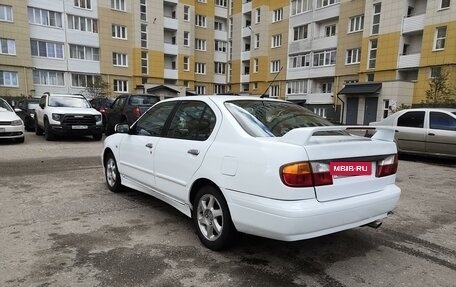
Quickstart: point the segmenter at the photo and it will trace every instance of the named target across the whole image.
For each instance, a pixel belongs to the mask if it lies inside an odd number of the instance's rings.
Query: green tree
[[[441,70],[438,75],[429,80],[429,88],[425,91],[426,99],[422,102],[425,104],[435,105],[444,104],[452,104],[456,103],[456,89],[449,84],[450,74],[447,70]]]
[[[85,89],[85,93],[87,94],[89,98],[95,98],[100,97],[107,96],[109,92],[109,86],[108,82],[104,81],[102,77],[100,76],[96,76],[93,82],[89,81],[88,84],[87,88]]]

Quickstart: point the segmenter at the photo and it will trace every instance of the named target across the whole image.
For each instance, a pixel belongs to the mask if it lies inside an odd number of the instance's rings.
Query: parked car
[[[114,100],[110,98],[106,97],[99,97],[92,99],[90,102],[93,108],[99,111],[102,115],[102,119],[103,129],[105,129],[106,123],[106,112],[111,106]]]
[[[57,136],[92,136],[94,140],[102,140],[102,117],[100,112],[92,108],[90,104],[85,97],[81,95],[61,94],[53,94],[46,92],[40,99],[39,105],[35,110],[35,132],[38,136],[44,134],[46,140],[55,140]]]
[[[20,117],[16,114],[12,107],[10,106],[6,100],[0,98],[0,139],[9,139],[20,143],[24,143],[25,135],[24,124]]]
[[[121,124],[116,126],[117,133],[105,138],[102,156],[105,178],[108,188],[116,193],[126,186],[157,197],[192,218],[198,236],[205,246],[214,250],[226,248],[231,242],[236,231],[286,241],[306,239],[365,225],[375,227],[395,208],[400,196],[400,189],[396,186],[397,152],[392,129],[382,128],[371,138],[351,135],[344,126],[336,126],[301,106],[286,101],[239,96],[196,96],[170,99],[159,102],[142,115],[132,126]],[[342,176],[331,173],[331,165],[350,163],[359,160],[371,170],[364,175]]]
[[[19,101],[15,108],[16,114],[23,120],[26,132],[27,131],[34,131],[35,129],[35,119],[34,121],[35,110],[39,105],[39,98],[28,98]]]
[[[400,153],[456,158],[456,109],[418,108],[416,109],[405,109],[395,113],[384,119],[378,122],[373,122],[369,125],[376,126],[392,126],[395,130],[395,140]]]
[[[126,123],[129,125],[133,124],[140,116],[143,113],[148,109],[154,104],[161,100],[159,96],[144,94],[125,94],[117,97],[111,106],[111,108],[106,110],[105,114],[106,118],[106,128],[105,132],[107,136],[114,133],[114,128],[116,124],[122,123]]]

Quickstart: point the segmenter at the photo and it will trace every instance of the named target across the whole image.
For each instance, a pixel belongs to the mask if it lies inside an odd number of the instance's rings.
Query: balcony
[[[312,46],[312,50],[320,50],[333,48],[337,47],[337,36],[332,36],[330,37],[326,37],[314,38],[314,39],[311,44]]]
[[[334,4],[336,5],[333,5],[321,8],[316,9],[314,13],[314,21],[317,22],[328,19],[335,18],[339,18],[340,6],[339,4]]]
[[[242,12],[244,12],[244,13],[252,10],[252,2],[250,1],[243,1],[246,2],[242,4]]]
[[[178,28],[178,20],[174,18],[168,17],[164,17],[164,28],[166,29],[177,30]]]
[[[244,61],[249,61],[250,59],[250,51],[243,51],[241,54],[241,60]]]
[[[416,16],[408,17],[404,18],[403,23],[403,27],[402,32],[403,34],[408,33],[410,33],[424,30],[425,24],[425,18],[426,14],[421,14]]]
[[[309,93],[311,94],[293,95],[287,95],[287,100],[305,100],[307,105],[308,104],[332,104],[334,103],[333,94],[331,93]]]
[[[167,79],[178,79],[178,70],[176,69],[169,69],[165,68],[164,71],[164,78]]]
[[[242,83],[246,83],[250,82],[250,74],[244,74],[246,75],[241,75],[241,81]]]
[[[242,29],[241,36],[243,37],[247,37],[251,36],[252,33],[251,28],[250,26],[246,26],[248,27],[243,27]]]
[[[401,55],[399,58],[398,68],[400,69],[415,68],[419,67],[421,57],[421,53],[414,53],[416,54]]]
[[[228,33],[227,31],[223,31],[215,30],[214,33],[214,38],[218,40],[220,40],[227,41],[228,39]]]
[[[171,44],[169,43],[165,43],[164,46],[164,52],[165,54],[178,55],[178,45]]]

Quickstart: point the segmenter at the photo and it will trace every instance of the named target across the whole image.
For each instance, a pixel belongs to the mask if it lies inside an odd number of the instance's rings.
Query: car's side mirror
[[[44,103],[41,103],[39,104],[40,108],[44,109]]]
[[[129,133],[130,129],[130,128],[128,124],[116,124],[114,129],[116,133]]]

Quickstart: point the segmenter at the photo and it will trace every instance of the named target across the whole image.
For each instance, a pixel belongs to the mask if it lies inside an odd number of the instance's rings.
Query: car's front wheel
[[[47,141],[51,141],[55,140],[55,135],[51,132],[52,129],[50,125],[47,120],[46,118],[44,124],[45,128],[44,130],[45,138]]]
[[[236,232],[235,228],[232,222],[227,203],[221,192],[216,188],[212,186],[203,186],[197,193],[193,205],[192,217],[198,237],[206,247],[212,250],[221,250],[229,247]]]
[[[118,170],[117,164],[113,154],[109,153],[106,157],[105,166],[104,164],[105,170],[105,176],[106,182],[110,191],[115,192],[120,192],[122,188],[120,174]]]
[[[36,135],[43,135],[44,131],[40,126],[39,128],[38,122],[39,121],[35,120],[35,130]],[[35,119],[37,118],[36,113],[35,115]]]

